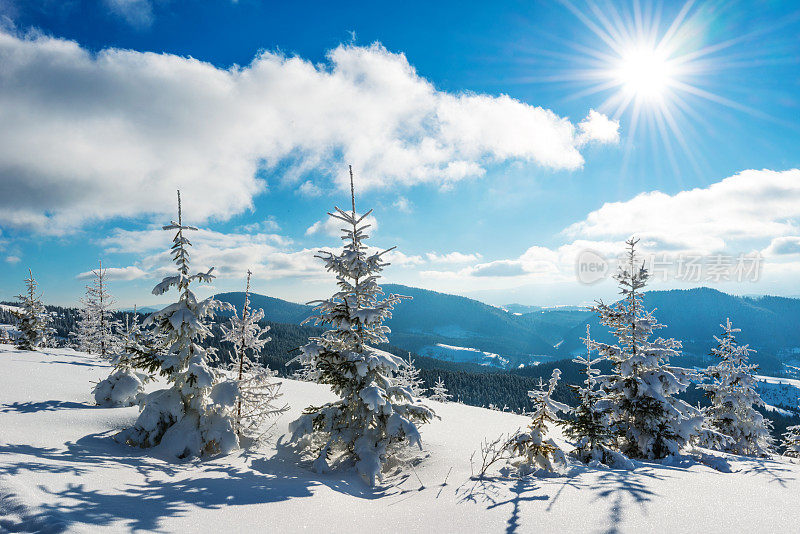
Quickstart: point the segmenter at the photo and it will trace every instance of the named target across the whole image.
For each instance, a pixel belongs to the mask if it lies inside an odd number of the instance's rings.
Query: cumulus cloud
[[[480,253],[469,253],[467,254],[455,251],[448,253],[440,254],[435,252],[431,252],[424,254],[427,260],[432,263],[454,264],[475,262],[482,257]]]
[[[117,267],[103,268],[109,281],[121,280],[126,281],[145,277],[149,274],[140,268],[135,266],[128,266],[120,268]],[[95,271],[88,271],[79,274],[76,278],[80,280],[85,280],[95,278]]]
[[[10,255],[5,258],[6,262],[13,265],[19,263],[21,260],[20,256]]]
[[[249,269],[257,279],[289,278],[330,280],[330,275],[316,256],[320,250],[333,252],[337,250],[328,246],[306,248],[295,250],[289,247],[291,241],[277,234],[223,233],[202,229],[184,234],[193,245],[189,248],[191,269],[199,271],[214,267],[218,279],[243,279]],[[110,277],[128,280],[145,277],[156,279],[174,273],[175,268],[168,250],[171,245],[172,234],[156,228],[148,230],[128,230],[118,229],[98,243],[110,254],[134,254],[142,259],[133,266],[108,270]],[[404,254],[396,249],[384,255],[384,259],[393,265],[409,267],[425,262],[421,256]],[[91,272],[81,273],[80,278],[91,277]],[[369,253],[383,250],[368,246]]]
[[[342,236],[342,229],[348,225],[341,220],[331,217],[327,217],[324,219],[316,222],[306,229],[305,235],[310,236],[322,234],[333,237],[338,237]],[[368,235],[375,232],[378,228],[378,223],[374,215],[369,215],[361,222],[369,225],[367,232]]]
[[[398,211],[405,213],[410,213],[412,210],[412,204],[407,198],[403,196],[399,196],[392,204]]]
[[[800,222],[800,169],[785,171],[747,170],[704,188],[697,188],[670,195],[658,191],[640,194],[627,201],[604,204],[601,208],[588,214],[585,219],[569,226],[561,233],[567,242],[555,248],[533,246],[518,257],[478,263],[451,270],[427,270],[422,275],[428,278],[462,280],[478,277],[545,281],[574,280],[576,263],[581,253],[588,250],[614,263],[624,250],[623,241],[632,235],[640,239],[638,249],[642,257],[655,261],[677,260],[681,255],[697,255],[711,258],[722,254],[733,256],[743,254],[754,255],[759,248],[763,257],[772,261],[765,268],[774,272],[784,268],[800,254],[800,238],[797,233]]]
[[[298,189],[298,193],[303,196],[310,197],[317,197],[322,195],[322,190],[315,184],[309,180],[303,182]]]
[[[252,198],[264,190],[266,184],[256,177],[259,170],[283,168],[285,181],[299,180],[312,171],[345,188],[348,174],[342,161],[354,162],[361,189],[425,183],[443,186],[484,174],[488,165],[509,160],[529,162],[553,169],[576,169],[584,163],[579,148],[588,141],[614,142],[598,114],[592,114],[578,126],[546,109],[526,104],[505,95],[457,94],[440,91],[415,71],[404,55],[392,53],[379,45],[364,47],[342,45],[329,52],[323,65],[269,51],[261,54],[247,66],[222,69],[192,58],[114,49],[92,53],[71,41],[38,35],[22,36],[0,31],[0,203],[0,223],[54,233],[66,233],[91,220],[173,214],[175,189],[181,188],[196,220],[223,219],[252,207]],[[298,187],[301,193],[315,194],[314,184]],[[139,4],[115,0],[122,10]]]
[[[277,232],[281,230],[280,226],[274,216],[270,216],[262,221],[243,225],[237,228],[238,231],[250,233],[264,233]]]
[[[619,121],[610,119],[605,115],[594,110],[590,110],[588,116],[578,124],[578,144],[581,145],[593,142],[615,144],[619,142]]]
[[[787,256],[800,254],[800,236],[784,236],[774,238],[766,248],[762,250],[762,254],[767,257]]]
[[[640,194],[628,201],[608,203],[565,230],[565,235],[589,238],[623,239],[633,234],[642,238],[642,244],[649,248],[676,251],[687,250],[705,253],[718,252],[738,241],[771,239],[775,237],[796,233],[800,216],[800,169],[782,171],[764,170],[747,170],[704,188],[696,188],[671,195],[657,191]]]

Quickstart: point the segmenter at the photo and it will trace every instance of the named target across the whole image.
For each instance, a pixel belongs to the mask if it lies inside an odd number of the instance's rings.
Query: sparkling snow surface
[[[200,462],[167,463],[146,452],[114,443],[108,436],[134,422],[138,408],[101,408],[91,405],[91,384],[109,374],[108,364],[65,348],[33,353],[0,344],[0,531],[66,532],[141,531],[194,532],[610,532],[797,532],[800,509],[800,464],[783,459],[753,460],[729,457],[732,473],[722,473],[685,458],[672,458],[668,465],[638,462],[635,471],[573,468],[571,477],[508,479],[497,475],[480,483],[470,479],[470,456],[484,437],[492,438],[527,424],[526,417],[461,405],[429,403],[443,419],[421,427],[424,449],[415,468],[387,476],[382,487],[370,489],[350,469],[316,475],[284,445],[287,426],[308,404],[319,404],[333,398],[325,386],[283,379],[284,399],[293,409],[278,420],[267,443],[258,450]]]

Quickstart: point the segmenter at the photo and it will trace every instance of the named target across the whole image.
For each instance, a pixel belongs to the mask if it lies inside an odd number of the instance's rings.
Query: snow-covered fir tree
[[[567,437],[576,440],[574,456],[586,463],[595,460],[608,464],[608,452],[611,446],[611,435],[607,419],[607,411],[601,409],[598,405],[603,397],[604,393],[599,387],[597,377],[601,371],[595,367],[603,358],[593,358],[593,343],[590,333],[590,325],[586,326],[586,337],[582,339],[587,348],[585,355],[577,357],[571,361],[582,366],[586,378],[583,386],[577,385],[569,386],[574,390],[579,402],[578,406],[574,410],[574,418],[566,423],[564,432]]]
[[[397,385],[408,387],[414,397],[422,397],[427,389],[424,387],[424,383],[419,375],[420,373],[419,369],[415,366],[410,352],[409,351],[407,359],[401,360],[401,365],[397,374]]]
[[[93,279],[91,284],[86,286],[86,295],[80,300],[83,306],[80,312],[80,319],[77,324],[77,331],[73,334],[77,340],[79,350],[104,356],[116,353],[118,348],[117,344],[121,341],[117,333],[121,326],[119,322],[114,320],[112,309],[115,301],[108,289],[106,271],[100,262],[99,268],[91,272]]]
[[[383,293],[377,282],[380,273],[388,264],[382,257],[390,250],[369,254],[364,241],[368,238],[364,221],[371,211],[361,216],[356,214],[352,167],[350,171],[352,209],[348,213],[336,207],[329,215],[344,224],[343,232],[344,248],[339,254],[321,251],[318,256],[325,264],[326,269],[336,275],[338,290],[330,299],[315,302],[316,314],[306,320],[319,325],[330,325],[330,329],[301,348],[300,363],[311,363],[310,378],[316,382],[330,385],[332,390],[341,399],[321,406],[307,408],[302,416],[290,425],[293,440],[315,448],[316,458],[313,465],[316,472],[326,472],[329,468],[329,459],[338,452],[342,452],[342,459],[354,460],[358,473],[371,485],[382,478],[382,468],[392,446],[403,443],[421,445],[418,425],[434,417],[433,412],[413,396],[409,388],[396,384],[396,374],[402,363],[401,358],[376,348],[376,344],[385,343],[390,329],[382,324],[402,297],[392,294],[379,300]]]
[[[643,263],[639,264],[635,249],[638,238],[626,241],[628,247],[626,258],[615,277],[620,286],[621,300],[611,306],[600,302],[594,309],[603,325],[608,326],[617,340],[616,345],[593,341],[593,347],[613,364],[613,374],[601,378],[606,395],[598,405],[602,410],[608,410],[619,450],[630,457],[655,459],[679,452],[700,429],[702,418],[698,410],[674,396],[688,388],[693,373],[688,370],[669,366],[670,359],[678,355],[681,345],[679,341],[661,338],[651,339],[654,331],[665,326],[658,323],[652,312],[645,310],[641,290],[645,287],[649,274]]]
[[[516,464],[524,471],[535,470],[539,469],[553,473],[566,464],[566,457],[564,453],[552,438],[548,438],[549,424],[564,424],[558,417],[558,412],[568,413],[572,409],[565,404],[555,401],[552,397],[561,375],[561,371],[555,368],[547,385],[540,383],[540,389],[527,392],[534,405],[531,423],[527,431],[518,433],[509,440],[506,446],[512,454],[523,459]]]
[[[257,437],[263,422],[268,418],[279,414],[287,410],[287,406],[278,407],[275,403],[280,396],[280,383],[274,380],[277,373],[260,364],[258,356],[263,347],[272,339],[266,335],[271,327],[258,324],[264,317],[263,309],[251,310],[249,297],[251,274],[248,270],[242,313],[233,315],[228,326],[222,325],[223,339],[234,345],[233,357],[229,369],[236,377],[238,389],[234,419],[236,431],[241,436]]]
[[[17,347],[23,350],[33,351],[45,344],[48,336],[51,331],[50,325],[52,318],[41,301],[41,294],[37,295],[38,285],[29,268],[29,277],[25,279],[26,287],[26,292],[17,296],[21,310],[13,312],[18,322],[17,327],[20,333],[17,343]]]
[[[118,348],[116,353],[110,356],[114,367],[109,376],[96,384],[92,391],[97,405],[109,407],[132,406],[137,404],[144,396],[144,385],[152,379],[150,375],[134,368],[133,359],[139,354],[147,352],[147,333],[142,331],[135,306],[134,313],[126,315],[125,324],[121,333],[121,339],[117,344]]]
[[[307,361],[300,364],[299,368],[295,370],[292,374],[292,378],[299,381],[309,382],[313,382],[313,367],[310,362]]]
[[[437,376],[437,380],[434,385],[430,388],[431,394],[429,397],[432,400],[440,402],[447,402],[452,399],[452,395],[448,391],[444,382],[441,378]]]
[[[135,424],[117,435],[118,441],[141,447],[152,447],[158,445],[169,455],[180,458],[229,452],[238,446],[238,438],[234,428],[233,410],[238,396],[236,381],[221,380],[220,373],[209,365],[215,350],[203,348],[200,343],[211,332],[205,320],[213,315],[215,309],[229,307],[211,298],[198,301],[190,288],[191,282],[211,282],[213,267],[206,272],[190,275],[188,248],[191,244],[184,233],[198,229],[183,224],[180,197],[178,191],[178,221],[162,227],[166,231],[175,231],[171,252],[178,274],[166,277],[151,291],[155,295],[162,295],[174,287],[179,293],[178,301],[148,316],[143,323],[145,327],[152,325],[158,342],[136,356],[135,364],[149,372],[157,372],[166,378],[170,386],[147,395],[140,404],[141,412]]]
[[[771,435],[772,423],[756,410],[756,407],[764,407],[764,403],[756,389],[756,379],[753,374],[759,366],[748,362],[749,354],[755,351],[746,345],[738,345],[734,335],[741,330],[732,326],[729,318],[724,325],[720,325],[723,330],[722,337],[714,336],[718,346],[712,349],[712,355],[720,359],[719,363],[706,369],[704,374],[708,381],[699,385],[710,399],[711,405],[703,410],[707,426],[729,438],[720,448],[726,452],[742,455],[763,457],[770,455],[773,449],[773,439]],[[707,446],[714,444],[700,443]]]
[[[787,427],[787,432],[783,434],[782,446],[784,450],[783,454],[788,457],[800,458],[800,425]]]

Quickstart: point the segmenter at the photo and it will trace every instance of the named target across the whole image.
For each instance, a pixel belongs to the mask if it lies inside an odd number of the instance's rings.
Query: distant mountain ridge
[[[598,324],[592,312],[575,307],[543,308],[527,313],[511,312],[469,298],[395,284],[384,284],[383,291],[414,297],[398,304],[386,324],[392,329],[390,343],[406,350],[433,355],[437,345],[477,349],[474,354],[483,352],[501,355],[511,368],[530,361],[531,357],[567,358],[583,349],[580,339],[584,336],[587,323],[591,327],[593,336],[602,340],[610,340],[607,329]],[[658,335],[677,338],[683,342],[685,354],[701,357],[707,354],[714,343],[713,336],[719,334],[719,325],[729,316],[735,326],[743,330],[738,339],[760,352],[755,359],[766,369],[780,368],[780,360],[800,345],[800,299],[781,297],[738,297],[708,288],[645,292],[644,303],[648,309],[656,309],[656,318],[667,327],[659,331]],[[251,306],[264,309],[268,321],[298,324],[312,314],[312,307],[258,294],[251,294]],[[243,292],[218,294],[216,298],[228,302],[241,309]]]
[[[255,293],[250,293],[250,306],[255,309],[263,309],[265,313],[265,319],[272,322],[295,324],[299,324],[311,315],[312,310],[312,306],[290,302],[288,301]],[[221,293],[214,296],[217,300],[228,303],[236,307],[237,310],[241,310],[244,302],[244,292],[230,292],[226,293]]]
[[[720,335],[720,325],[729,317],[734,326],[743,330],[736,337],[739,344],[748,344],[757,351],[754,360],[766,369],[780,368],[780,359],[786,358],[791,350],[800,347],[800,299],[770,296],[756,297],[738,297],[705,287],[683,290],[653,291],[644,293],[644,305],[649,310],[655,309],[654,315],[665,327],[657,332],[658,336],[675,338],[683,342],[683,353],[702,357],[708,355],[710,350],[716,343],[713,336]],[[564,357],[582,350],[580,339],[585,333],[586,324],[590,325],[593,337],[606,341],[610,339],[606,328],[599,324],[594,316],[590,317],[564,334],[564,343],[559,346],[559,354]]]

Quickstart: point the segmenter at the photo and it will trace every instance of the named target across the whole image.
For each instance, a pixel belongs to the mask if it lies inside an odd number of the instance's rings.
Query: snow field
[[[452,403],[428,402],[441,419],[420,427],[424,452],[407,451],[408,464],[391,466],[383,485],[369,489],[351,467],[341,466],[325,476],[311,472],[309,462],[287,445],[287,426],[310,404],[318,405],[335,399],[326,386],[283,379],[282,393],[291,410],[278,419],[267,441],[258,448],[204,461],[169,462],[157,457],[157,451],[134,449],[114,442],[109,436],[136,421],[137,408],[100,408],[92,405],[91,383],[107,376],[110,367],[99,359],[67,349],[25,352],[0,344],[0,531],[65,532],[116,532],[145,531],[182,532],[630,532],[796,532],[800,508],[800,463],[786,459],[758,460],[715,454],[728,459],[732,473],[724,473],[682,456],[664,464],[637,462],[633,471],[573,467],[567,477],[513,479],[502,477],[495,469],[485,481],[471,480],[470,457],[484,439],[512,432],[530,423],[526,417]],[[556,429],[555,441],[569,448]]]

